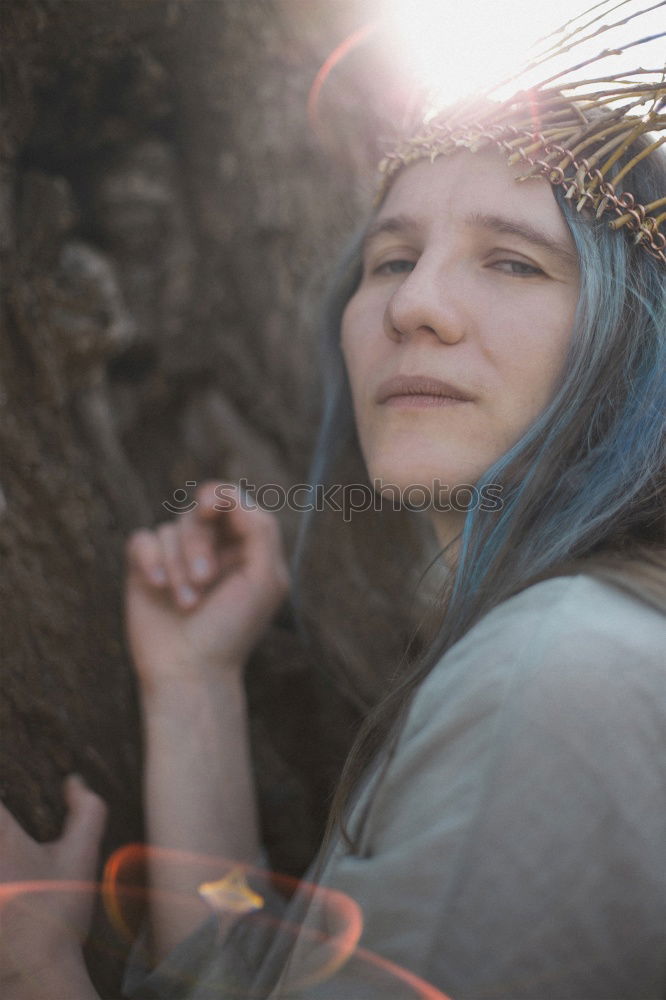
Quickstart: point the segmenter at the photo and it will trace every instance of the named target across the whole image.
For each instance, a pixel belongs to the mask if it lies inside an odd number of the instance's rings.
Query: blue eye
[[[395,275],[407,273],[413,270],[415,265],[413,261],[402,259],[395,259],[386,261],[376,267],[373,273],[381,275],[384,274]]]
[[[512,259],[496,261],[492,266],[497,269],[509,274],[521,277],[530,277],[544,274],[544,272],[539,268],[526,262]]]

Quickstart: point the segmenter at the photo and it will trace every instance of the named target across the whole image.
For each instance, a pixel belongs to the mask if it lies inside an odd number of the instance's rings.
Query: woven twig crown
[[[510,80],[501,81],[494,88],[434,115],[387,152],[380,165],[380,201],[398,170],[420,159],[433,159],[465,149],[475,152],[494,145],[506,154],[510,164],[524,163],[528,168],[520,179],[539,175],[564,188],[566,197],[574,202],[578,211],[588,210],[599,218],[609,213],[611,228],[626,231],[651,254],[666,265],[666,182],[660,197],[642,205],[631,191],[631,171],[666,142],[666,98],[666,64],[657,69],[639,68],[626,72],[576,79],[582,69],[614,55],[666,36],[666,31],[634,39],[560,71],[502,101],[492,97],[501,88],[581,44],[659,7],[666,8],[666,0],[588,31],[602,15],[598,10],[608,6],[603,2],[585,13],[594,17],[571,32],[565,26],[547,40],[547,49]],[[613,4],[614,11],[631,1]]]

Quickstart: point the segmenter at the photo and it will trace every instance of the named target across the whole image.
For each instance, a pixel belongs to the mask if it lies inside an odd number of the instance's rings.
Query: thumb
[[[70,775],[65,781],[65,796],[69,810],[58,843],[62,858],[72,870],[72,876],[84,879],[94,876],[101,838],[106,821],[107,809],[105,802],[87,787],[82,778],[77,775]]]

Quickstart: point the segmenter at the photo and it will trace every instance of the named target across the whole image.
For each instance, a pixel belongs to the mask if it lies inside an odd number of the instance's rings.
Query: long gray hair
[[[666,538],[664,416],[666,409],[666,286],[662,265],[624,235],[611,232],[605,222],[579,217],[558,188],[553,191],[573,237],[579,257],[581,289],[569,352],[556,396],[516,444],[487,470],[477,487],[501,483],[503,506],[499,514],[470,510],[457,546],[456,565],[446,579],[427,629],[415,628],[416,565],[425,565],[418,532],[407,513],[383,512],[342,521],[313,515],[305,522],[297,555],[295,604],[306,629],[324,638],[317,595],[317,553],[343,553],[335,572],[348,597],[348,608],[370,609],[371,627],[391,631],[395,658],[379,679],[371,667],[356,665],[360,706],[370,707],[345,767],[332,812],[340,823],[351,788],[408,704],[412,693],[445,652],[493,607],[536,581],[567,572],[596,572],[662,606],[666,573],[664,542]],[[357,237],[343,261],[326,310],[323,343],[325,410],[312,466],[312,483],[350,482],[363,468],[339,340],[342,312],[360,280],[360,241]],[[632,189],[643,204],[654,200],[666,189],[666,159],[653,153],[633,170]],[[353,692],[357,680],[350,673],[351,656],[343,651],[338,669],[344,689]],[[382,546],[392,552],[388,584],[385,560],[377,561]],[[336,626],[354,639],[359,632],[349,620]],[[365,651],[381,656],[381,644],[368,640]],[[383,576],[373,581],[373,567],[380,565]],[[334,632],[328,632],[333,645],[341,645]],[[363,682],[374,677],[374,689]]]

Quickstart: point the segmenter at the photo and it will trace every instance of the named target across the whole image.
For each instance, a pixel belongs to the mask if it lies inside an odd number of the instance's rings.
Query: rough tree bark
[[[208,477],[287,485],[305,480],[318,406],[314,329],[317,303],[338,250],[368,204],[359,179],[363,144],[354,158],[337,155],[351,141],[344,130],[320,145],[304,114],[309,86],[327,53],[362,22],[363,11],[350,0],[40,0],[2,0],[3,123],[0,156],[0,210],[3,296],[0,383],[0,600],[3,689],[0,760],[3,798],[33,835],[43,840],[57,835],[62,818],[61,778],[78,770],[111,806],[104,855],[141,836],[139,723],[132,675],[121,634],[122,539],[133,527],[167,517],[162,501],[184,510],[194,484]],[[273,866],[300,873],[312,854],[322,825],[325,794],[357,715],[330,686],[319,687],[287,616],[261,644],[249,675],[262,819]],[[121,953],[111,948],[100,916],[92,935],[91,966],[103,995],[117,996]],[[362,128],[361,106],[351,77],[341,84],[338,99]],[[297,526],[288,511],[281,514],[290,546]]]

